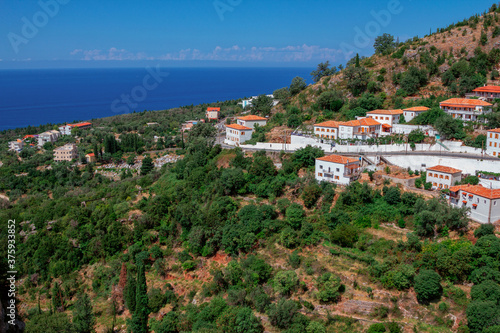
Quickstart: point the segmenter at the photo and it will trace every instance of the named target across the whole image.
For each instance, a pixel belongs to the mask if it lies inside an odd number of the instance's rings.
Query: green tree
[[[317,69],[311,72],[311,74],[312,78],[315,83],[319,82],[321,78],[335,74],[338,68],[334,67],[330,68],[330,64],[329,61],[324,62],[326,63],[322,63],[318,64]]]
[[[306,83],[304,79],[300,77],[295,77],[294,79],[293,77],[289,90],[291,95],[294,96],[301,92],[303,90],[307,87]]]
[[[318,277],[317,282],[318,294],[317,296],[320,301],[325,303],[329,302],[333,302],[337,301],[340,297],[340,292],[342,285],[341,280],[336,276],[331,273],[326,273]]]
[[[300,229],[302,225],[302,223],[305,218],[305,213],[303,209],[300,205],[296,203],[292,203],[286,210],[286,219],[289,225],[296,230]]]
[[[386,329],[384,324],[382,323],[376,323],[374,324],[373,324],[368,328],[367,333],[382,333],[386,332]]]
[[[292,291],[296,289],[299,283],[299,279],[297,275],[294,271],[279,271],[274,278],[274,290],[282,295],[286,296],[290,295]]]
[[[474,231],[474,235],[476,238],[480,238],[484,236],[490,235],[494,235],[495,231],[495,228],[493,224],[481,224],[481,226],[477,229]]]
[[[318,104],[324,109],[330,110],[336,112],[337,112],[341,109],[344,104],[344,102],[340,93],[336,91],[328,90],[329,91],[325,91],[319,96],[318,100]]]
[[[435,271],[423,269],[416,275],[414,288],[417,295],[417,299],[420,303],[427,304],[432,300],[439,298],[441,296],[442,290],[441,283],[440,285],[441,277]]]
[[[446,138],[463,139],[465,135],[463,128],[463,123],[459,120],[454,118],[450,115],[444,115],[438,118],[437,117],[435,124],[434,124],[437,131]]]
[[[271,110],[273,106],[273,100],[272,98],[267,96],[268,95],[259,95],[257,98],[252,101],[252,112],[255,113],[259,113],[263,116],[268,116],[271,114]]]
[[[387,53],[393,51],[396,46],[396,44],[394,40],[394,36],[390,35],[391,34],[384,33],[383,35],[376,37],[374,45],[375,53],[378,54],[382,54]]]
[[[282,329],[285,329],[289,327],[298,313],[298,306],[296,302],[291,300],[286,300],[285,298],[281,298],[278,302],[269,306],[267,313],[269,317],[269,320],[272,325]]]
[[[287,86],[276,90],[273,93],[273,97],[279,101],[279,102],[285,106],[287,105],[291,96],[290,92]]]
[[[135,310],[136,306],[136,294],[137,282],[135,278],[132,274],[128,274],[127,281],[126,285],[124,289],[124,296],[125,304],[128,309],[132,314]]]
[[[87,293],[81,293],[78,297],[74,307],[73,314],[73,325],[77,333],[91,333],[96,331],[94,329],[96,322],[90,298]]]
[[[235,319],[235,324],[234,328],[236,333],[261,333],[264,329],[262,325],[260,320],[254,315],[251,309],[247,307],[242,307],[238,312]]]
[[[307,325],[306,329],[306,333],[325,333],[327,332],[325,326],[321,323],[316,321],[312,321]]]
[[[147,288],[145,272],[145,265],[143,262],[139,262],[138,265],[137,279],[136,296],[136,307],[134,312],[133,312],[131,324],[131,331],[134,333],[148,333],[148,318],[150,311],[148,304]]]
[[[423,131],[419,129],[415,129],[417,130],[412,130],[408,135],[408,142],[413,143],[420,143],[424,141],[425,139],[425,135]]]
[[[351,92],[354,96],[358,96],[366,90],[369,80],[369,73],[367,69],[363,67],[350,66],[344,70],[344,76],[347,81],[347,87]]]
[[[146,156],[142,161],[141,171],[141,175],[145,175],[152,171],[154,168],[154,164],[152,159],[150,156]]]
[[[316,184],[312,184],[305,187],[301,196],[304,202],[304,204],[307,208],[311,208],[314,206],[321,195],[322,191],[320,187]]]

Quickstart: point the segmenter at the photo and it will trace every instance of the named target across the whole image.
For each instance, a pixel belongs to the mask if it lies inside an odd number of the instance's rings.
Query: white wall
[[[414,125],[398,124],[394,124],[392,128],[392,133],[401,134],[408,134],[412,132],[413,130],[420,129],[425,133],[427,133],[430,137],[434,137],[437,133],[433,127],[431,126],[422,126]]]
[[[500,161],[496,161],[475,159],[465,159],[449,157],[433,156],[403,155],[391,155],[389,154],[384,156],[388,161],[403,168],[407,168],[409,167],[414,170],[424,170],[425,168],[437,165],[442,165],[451,167],[461,169],[463,174],[472,174],[474,175],[477,170],[492,172],[497,172],[500,168]],[[422,167],[422,163],[427,166]]]

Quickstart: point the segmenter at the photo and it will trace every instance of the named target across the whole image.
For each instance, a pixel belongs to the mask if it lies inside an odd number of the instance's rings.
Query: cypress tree
[[[125,293],[125,303],[127,307],[131,313],[134,313],[136,308],[136,287],[137,285],[135,277],[130,274],[129,274],[126,285],[124,295]]]
[[[91,333],[95,332],[94,328],[96,323],[90,298],[86,293],[83,293],[78,296],[73,313],[73,324],[74,328],[77,333]]]
[[[358,68],[360,67],[360,61],[359,54],[356,54],[355,67]]]
[[[136,308],[133,314],[132,319],[132,333],[148,333],[148,316],[150,312],[148,305],[147,288],[144,263],[140,262],[138,266],[137,280],[136,295]]]

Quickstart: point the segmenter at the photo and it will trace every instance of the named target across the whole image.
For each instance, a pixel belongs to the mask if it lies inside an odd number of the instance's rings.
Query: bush
[[[493,224],[482,224],[479,228],[474,231],[474,235],[476,238],[480,238],[484,236],[490,235],[494,235],[495,228]]]
[[[386,329],[384,324],[382,323],[375,323],[377,324],[373,324],[368,328],[367,333],[381,333],[386,332]]]
[[[298,312],[298,306],[296,302],[282,298],[275,304],[271,304],[268,309],[267,313],[269,317],[269,320],[272,325],[282,329],[286,329],[290,326]]]
[[[318,299],[322,302],[328,303],[329,302],[333,302],[337,301],[340,297],[340,292],[343,287],[340,279],[331,273],[326,273],[318,277],[317,281],[318,295]]]
[[[320,187],[316,184],[312,184],[314,185],[309,185],[305,187],[303,192],[302,194],[302,198],[306,207],[310,209],[314,206],[321,195],[322,191]]]
[[[275,275],[273,285],[275,291],[283,295],[290,295],[292,291],[296,289],[298,285],[299,281],[297,274],[293,271],[280,271]]]
[[[311,321],[307,327],[306,328],[306,333],[326,333],[326,329],[324,325],[323,324],[316,321]]]
[[[288,258],[288,262],[293,269],[297,269],[300,265],[301,261],[301,257],[299,255],[297,251],[295,251],[291,253]]]
[[[352,225],[340,225],[332,231],[331,236],[331,241],[334,243],[339,245],[343,247],[353,247],[358,240],[359,236],[359,229]]]
[[[432,300],[440,298],[442,292],[442,288],[440,283],[441,277],[435,271],[423,269],[415,278],[415,284],[414,288],[417,295],[417,299],[420,303],[424,304],[428,304]]]

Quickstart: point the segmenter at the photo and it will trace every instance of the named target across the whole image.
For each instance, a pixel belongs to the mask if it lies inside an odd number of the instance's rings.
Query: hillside
[[[38,150],[32,147],[19,152],[0,150],[0,221],[0,239],[5,240],[15,233],[15,242],[0,241],[0,332],[6,325],[9,300],[15,300],[19,322],[14,332],[41,333],[51,332],[216,333],[328,333],[361,332],[496,333],[500,328],[500,225],[479,225],[469,220],[466,209],[448,205],[439,192],[404,187],[394,180],[414,178],[426,184],[426,173],[387,165],[381,170],[361,173],[359,180],[345,186],[315,180],[315,161],[326,154],[320,149],[309,146],[292,153],[244,152],[241,148],[225,149],[217,142],[219,133],[212,123],[199,123],[186,134],[178,129],[185,120],[203,118],[207,104],[156,112],[143,112],[93,120],[93,128],[80,129]],[[492,12],[424,38],[406,42],[370,58],[360,59],[336,74],[323,77],[317,84],[290,91],[274,109],[268,104],[269,124],[256,130],[253,140],[282,140],[282,133],[326,119],[350,119],[370,109],[410,106],[415,103],[428,105],[437,118],[442,116],[435,107],[440,99],[489,80],[498,64],[499,36],[492,37],[499,24],[495,8]],[[96,162],[76,161],[53,162],[54,148],[68,142],[77,144],[81,157],[95,152]],[[5,131],[0,138],[0,145],[6,149],[8,140],[54,127],[50,125]],[[211,105],[221,107],[222,117],[229,119],[243,111],[235,100]],[[9,296],[10,256],[15,249],[16,297]],[[487,43],[476,51],[485,20],[494,22],[487,28]],[[363,75],[362,85],[349,83],[352,73]],[[475,133],[476,127],[462,128],[462,135]],[[155,166],[156,159],[169,162]],[[402,90],[414,88],[414,95]]]

